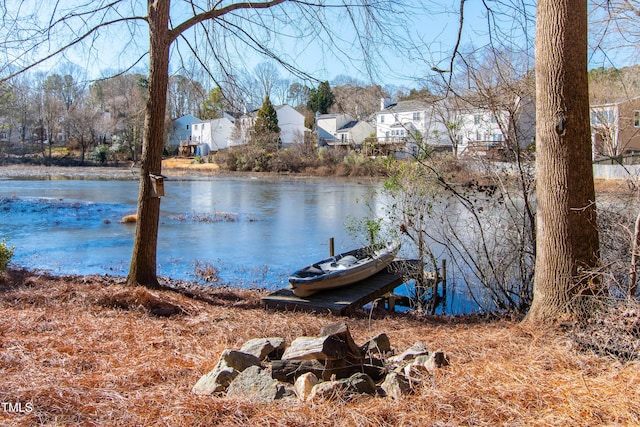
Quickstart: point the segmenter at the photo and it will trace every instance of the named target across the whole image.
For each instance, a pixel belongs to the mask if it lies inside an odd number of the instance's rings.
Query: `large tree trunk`
[[[154,288],[158,286],[156,267],[156,258],[158,229],[160,209],[160,198],[153,195],[149,174],[161,174],[164,131],[164,124],[167,96],[170,39],[168,29],[170,0],[150,0],[148,5],[150,36],[150,51],[149,94],[146,106],[138,201],[137,222],[131,263],[127,282],[131,285],[141,285]]]
[[[536,52],[536,144],[537,158],[536,175],[537,197],[537,250],[533,302],[526,319],[533,321],[555,320],[575,316],[580,295],[591,293],[598,282],[588,275],[598,263],[599,246],[592,167],[587,74],[587,0],[539,0],[537,6]]]

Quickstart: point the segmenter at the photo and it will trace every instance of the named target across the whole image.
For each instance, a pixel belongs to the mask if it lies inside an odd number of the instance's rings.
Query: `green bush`
[[[107,162],[109,155],[109,146],[105,145],[101,145],[97,147],[96,147],[90,156],[90,159],[98,163],[103,164]]]
[[[3,239],[0,243],[0,273],[6,270],[14,252],[14,247],[8,247],[6,244],[6,239]]]

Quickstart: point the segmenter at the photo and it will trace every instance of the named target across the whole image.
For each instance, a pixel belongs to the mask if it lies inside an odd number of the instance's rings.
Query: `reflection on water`
[[[355,201],[365,199],[370,190],[370,186],[353,183],[322,181],[263,181],[252,179],[217,178],[206,181],[168,181],[165,186],[166,197],[162,198],[158,248],[158,275],[193,280],[196,263],[208,263],[218,269],[221,282],[239,285],[274,288],[284,285],[290,272],[306,264],[327,256],[329,237],[336,237],[336,250],[349,249],[360,244],[357,238],[346,234],[345,223],[348,217],[361,217],[367,215],[366,206]],[[8,237],[10,245],[15,246],[14,263],[31,268],[47,270],[60,274],[68,273],[79,274],[105,273],[123,275],[127,274],[135,225],[119,223],[122,216],[135,213],[138,184],[133,181],[2,181],[0,192],[0,236]]]

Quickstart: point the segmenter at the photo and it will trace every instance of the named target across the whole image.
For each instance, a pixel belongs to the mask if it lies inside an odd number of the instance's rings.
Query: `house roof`
[[[351,129],[357,125],[358,121],[353,120],[351,121],[350,121],[344,125],[339,129],[335,132],[347,132]]]
[[[622,104],[628,102],[635,101],[639,99],[640,99],[640,95],[636,97],[623,97],[614,99],[609,102],[597,103],[596,105],[595,103],[590,105],[590,108],[608,107],[610,106]]]
[[[173,119],[172,122],[176,123],[191,122],[195,122],[200,121],[200,119],[190,114],[187,114],[180,117]]]
[[[216,118],[203,120],[199,120],[193,123],[194,124],[199,124],[212,123],[224,120],[228,121],[232,123],[235,123],[235,119],[233,116],[224,114],[223,117]]]
[[[400,101],[396,103],[391,104],[378,113],[393,113],[402,112],[423,111],[429,108],[431,104],[421,101],[410,100],[406,101]]]
[[[256,117],[259,110],[259,108],[256,108],[243,114],[242,117]],[[281,104],[273,107],[277,111],[286,107],[296,112],[301,115],[303,115],[296,110],[296,109],[287,104]]]
[[[331,119],[336,118],[340,116],[345,116],[352,117],[347,113],[329,113],[325,114],[320,114],[318,117],[318,119],[322,120],[323,119]]]

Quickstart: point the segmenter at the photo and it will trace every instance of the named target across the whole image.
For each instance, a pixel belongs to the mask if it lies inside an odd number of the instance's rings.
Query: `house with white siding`
[[[417,155],[421,147],[430,143],[437,145],[445,144],[446,124],[439,121],[432,103],[413,100],[391,103],[386,99],[381,99],[381,109],[376,114],[376,137],[378,146],[386,146],[390,152],[395,152],[396,156],[403,157],[410,155]]]
[[[371,124],[365,121],[357,121],[353,120],[340,127],[336,132],[336,138],[340,145],[354,147],[361,147],[366,139],[376,132],[376,128]]]
[[[360,147],[366,138],[375,133],[375,127],[368,122],[355,120],[350,114],[324,114],[317,116],[316,120],[318,135],[318,142],[319,146],[344,147]]]
[[[304,135],[309,129],[305,127],[304,120],[304,116],[292,107],[286,104],[275,106],[280,132],[280,139],[282,144],[282,148],[286,148],[296,144],[300,144],[304,143]],[[229,146],[246,144],[249,143],[254,128],[258,110],[257,109],[246,113],[238,119],[237,125],[238,129],[238,137],[231,142]]]
[[[236,135],[236,118],[228,112],[224,112],[223,117],[207,120],[199,121],[192,124],[191,141],[200,148],[202,154],[207,154],[211,151],[215,152],[220,150],[225,149],[234,144]]]
[[[458,152],[464,155],[475,155],[483,157],[501,156],[516,148],[523,149],[535,141],[535,103],[533,99],[514,96],[516,97],[503,97],[500,105],[464,107],[458,110],[458,120],[459,148]]]
[[[378,146],[386,146],[389,152],[394,152],[398,156],[416,155],[422,148],[451,151],[455,155],[476,155],[485,156],[497,151],[504,152],[506,144],[516,141],[523,147],[534,141],[535,133],[535,105],[530,101],[517,98],[508,105],[496,108],[487,108],[465,105],[450,99],[445,99],[429,103],[418,101],[403,101],[391,104],[386,99],[381,100],[381,109],[376,115],[376,133]]]

